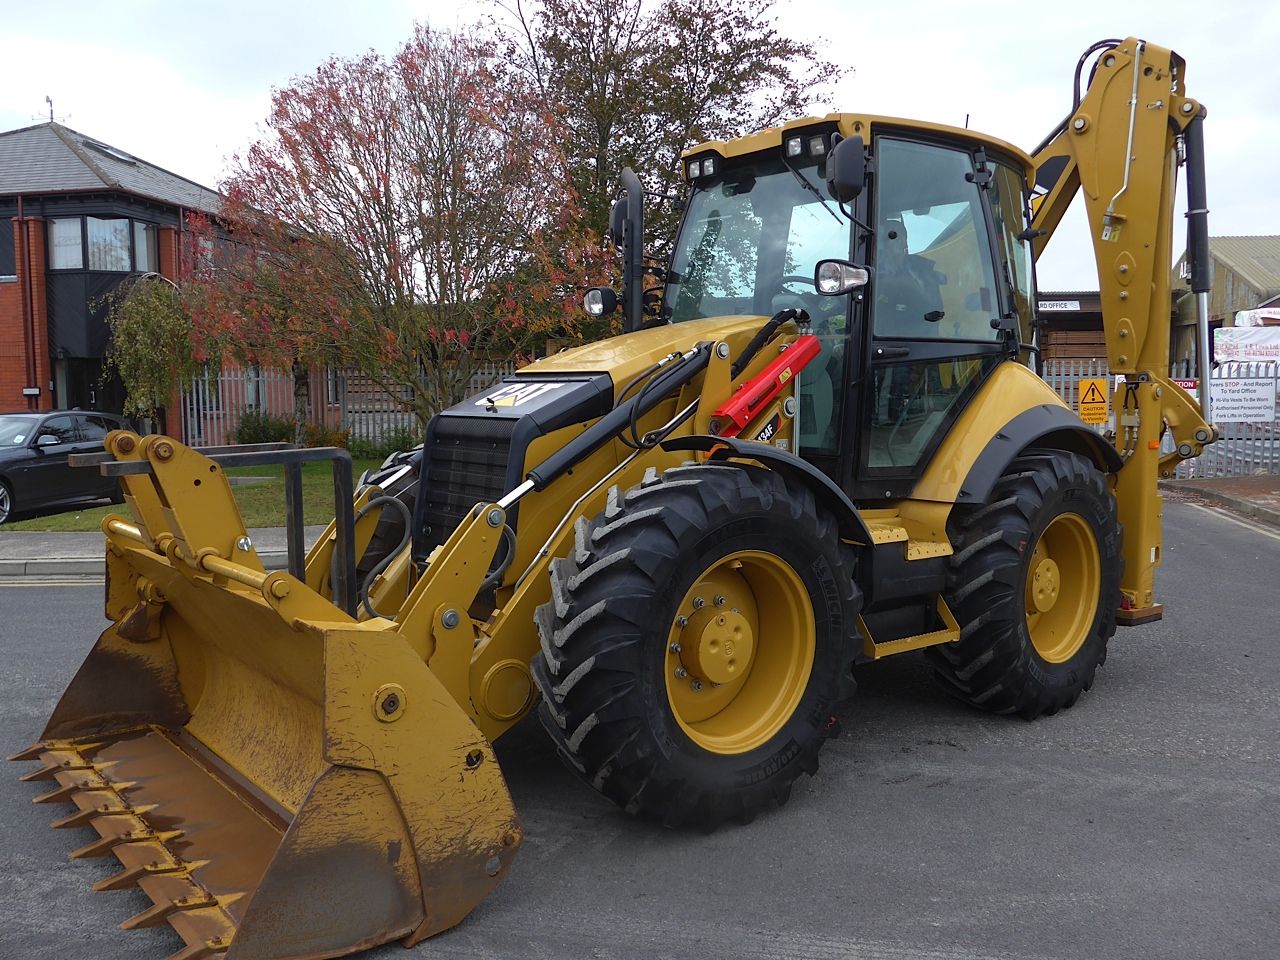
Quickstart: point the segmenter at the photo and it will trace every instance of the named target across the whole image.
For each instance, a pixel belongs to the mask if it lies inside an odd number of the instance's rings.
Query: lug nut
[[[699,596],[694,598],[693,602],[693,606],[695,609],[699,609],[705,606],[705,602],[703,598]]]
[[[692,690],[696,692],[700,692],[703,688],[703,685],[701,681],[697,679],[693,679],[691,686]]]
[[[686,678],[688,674],[687,670],[682,666],[678,666],[675,671],[676,678],[682,679]]]
[[[681,644],[677,642],[672,642],[669,647],[669,652],[673,654],[678,654],[682,652],[682,648]]]
[[[676,618],[676,625],[682,629],[688,626],[688,618],[682,615]]]
[[[726,602],[726,598],[722,595],[716,595],[713,602],[717,606],[724,606]]]

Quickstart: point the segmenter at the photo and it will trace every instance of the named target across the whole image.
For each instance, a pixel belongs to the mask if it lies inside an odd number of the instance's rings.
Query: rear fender
[[[956,504],[984,504],[999,478],[1016,458],[1031,447],[1062,450],[1086,457],[1105,473],[1116,473],[1124,463],[1115,449],[1096,433],[1088,428],[1066,407],[1045,403],[1024,411],[1003,425],[985,446],[970,468],[956,496]]]

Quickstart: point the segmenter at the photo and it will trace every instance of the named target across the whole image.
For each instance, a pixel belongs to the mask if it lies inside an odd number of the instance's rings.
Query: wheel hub
[[[717,684],[724,684],[746,675],[749,670],[755,646],[752,628],[746,617],[737,610],[718,607],[705,607],[696,611],[681,633],[680,643],[685,655],[682,659],[692,676]]]
[[[1036,611],[1042,613],[1051,610],[1057,602],[1060,589],[1060,572],[1057,564],[1053,559],[1045,557],[1035,565],[1031,582],[1031,599]]]
[[[1088,638],[1100,595],[1100,553],[1095,534],[1081,515],[1063,512],[1053,519],[1038,538],[1026,568],[1025,605],[1028,632],[1037,654],[1049,663],[1064,663],[1076,654]]]

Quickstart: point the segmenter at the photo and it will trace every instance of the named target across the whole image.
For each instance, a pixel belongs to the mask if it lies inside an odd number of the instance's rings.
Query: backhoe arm
[[[1116,418],[1115,446],[1125,462],[1117,477],[1115,491],[1124,532],[1123,624],[1158,619],[1161,610],[1154,597],[1154,571],[1159,564],[1161,544],[1159,478],[1172,476],[1176,461],[1197,455],[1216,437],[1203,412],[1207,405],[1207,333],[1201,336],[1202,401],[1198,403],[1168,379],[1171,320],[1171,266],[1176,172],[1185,157],[1191,183],[1188,241],[1194,291],[1202,303],[1208,291],[1207,235],[1200,125],[1206,112],[1198,102],[1185,96],[1185,61],[1172,51],[1132,37],[1103,48],[1086,91],[1062,125],[1035,153],[1035,192],[1033,199],[1034,254],[1038,259],[1078,190],[1083,192],[1096,259],[1110,372],[1126,376],[1113,401]],[[1160,456],[1160,440],[1166,426],[1174,435],[1175,453]]]

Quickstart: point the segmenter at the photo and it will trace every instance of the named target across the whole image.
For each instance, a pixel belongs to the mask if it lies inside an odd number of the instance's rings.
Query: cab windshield
[[[778,159],[729,170],[721,182],[694,190],[675,250],[665,300],[673,323],[706,317],[741,314],[771,315],[787,307],[804,307],[810,311],[844,312],[843,298],[824,304],[813,288],[813,275],[817,260],[849,256],[850,226],[830,199],[825,205]],[[800,171],[820,192],[824,189],[814,166]]]

